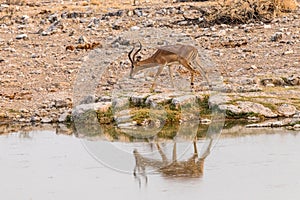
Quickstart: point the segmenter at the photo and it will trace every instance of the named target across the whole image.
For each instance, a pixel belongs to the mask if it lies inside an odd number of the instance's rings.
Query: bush
[[[248,23],[258,21],[269,22],[277,16],[285,12],[291,12],[297,10],[297,4],[296,0],[218,0],[218,6],[215,7],[215,12],[213,12],[207,17],[207,21],[214,24],[215,23],[219,24],[224,23]]]

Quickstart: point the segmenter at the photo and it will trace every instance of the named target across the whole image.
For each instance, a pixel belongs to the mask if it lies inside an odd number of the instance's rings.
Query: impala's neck
[[[130,73],[130,77],[134,76],[138,71],[145,69],[154,67],[160,65],[157,63],[152,61],[154,60],[150,58],[149,59],[141,60],[143,61],[138,61],[133,64],[134,67],[132,68]]]
[[[153,62],[153,59],[149,58],[150,59],[146,59],[141,61],[137,61],[135,64],[135,70],[139,71],[140,70],[150,68],[156,66],[160,65],[159,64],[155,62]]]

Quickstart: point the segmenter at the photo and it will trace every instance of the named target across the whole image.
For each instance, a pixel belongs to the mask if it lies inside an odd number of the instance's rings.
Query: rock
[[[29,110],[28,110],[24,108],[20,109],[20,112],[23,113],[29,113]]]
[[[258,117],[254,116],[250,116],[246,118],[249,119],[247,120],[254,122],[255,121],[259,121],[261,119]]]
[[[25,21],[29,19],[30,17],[28,15],[24,15],[20,18],[24,21]]]
[[[117,124],[126,123],[132,121],[131,119],[132,117],[132,113],[131,115],[130,109],[125,109],[127,110],[122,110],[118,112],[115,112],[114,115],[114,119]]]
[[[48,117],[44,117],[42,118],[41,119],[41,123],[50,123],[54,120]]]
[[[290,117],[294,115],[295,115],[297,110],[295,106],[287,104],[283,104],[279,106],[278,111],[282,116],[286,117]]]
[[[179,110],[180,108],[183,109],[185,105],[186,106],[195,106],[196,102],[196,96],[194,95],[183,95],[185,96],[176,97],[172,99],[171,104],[175,106],[175,109]]]
[[[295,124],[293,127],[294,130],[300,130],[300,124]]]
[[[287,55],[294,54],[294,51],[292,50],[287,50],[289,51],[285,51],[283,54],[283,55]]]
[[[136,9],[132,12],[135,12],[133,13],[139,17],[143,16],[143,14],[142,10],[138,9]]]
[[[227,32],[226,30],[220,30],[218,34],[219,38],[220,37],[226,36]]]
[[[168,93],[161,93],[149,96],[146,100],[145,102],[147,106],[148,105],[155,107],[158,105],[156,104],[166,104],[170,102],[171,102],[172,99],[176,97],[181,96],[181,94],[177,92],[172,92]]]
[[[116,110],[122,109],[128,107],[130,102],[129,103],[129,98],[125,97],[121,98],[114,98],[112,102],[112,107],[115,111]]]
[[[118,128],[127,129],[135,129],[135,127],[137,124],[138,123],[134,121],[132,122],[125,123],[117,124]]]
[[[84,36],[80,36],[78,40],[79,45],[80,44],[83,44],[88,42],[86,38]]]
[[[111,102],[112,100],[113,99],[109,96],[103,96],[101,97],[100,97],[98,102]]]
[[[91,19],[87,27],[88,28],[98,27],[100,23],[100,19],[95,17],[91,18]]]
[[[46,31],[42,31],[41,35],[44,36],[52,35],[52,34],[56,33],[59,29],[63,29],[64,27],[60,20],[58,21],[56,21],[50,25],[48,29]]]
[[[296,112],[293,116],[293,118],[300,118],[300,111]]]
[[[135,106],[140,106],[144,105],[147,98],[148,97],[152,94],[150,93],[135,93],[137,94],[133,94],[130,98],[131,103]]]
[[[67,102],[64,100],[55,100],[54,103],[54,107],[57,108],[61,108],[68,107],[68,102]]]
[[[97,102],[99,103],[83,104],[79,105],[75,107],[72,111],[72,117],[77,118],[78,118],[83,114],[86,112],[91,111],[96,111],[107,112],[111,107],[112,103],[110,102]]]
[[[271,24],[265,24],[264,27],[266,29],[271,29],[272,28]]]
[[[41,118],[37,116],[33,116],[30,118],[30,122],[37,122],[41,121]]]
[[[135,31],[140,30],[140,27],[138,26],[133,26],[129,29],[132,31]]]
[[[6,118],[7,117],[6,113],[0,112],[0,120],[2,118]]]
[[[252,65],[248,68],[251,69],[256,70],[257,68],[257,66],[253,65]]]
[[[28,39],[28,38],[27,34],[20,34],[16,36],[16,39],[21,40],[19,39],[24,39],[24,40]]]
[[[184,18],[187,20],[196,20],[202,17],[201,11],[200,13],[198,10],[189,9],[187,10],[183,13]]]
[[[273,78],[265,78],[260,80],[260,83],[265,86],[267,87],[282,86],[286,85],[285,81],[281,78],[277,77]]]
[[[293,75],[289,76],[289,77],[285,79],[288,84],[293,86],[300,85],[300,76],[294,75]]]
[[[290,125],[292,121],[292,120],[288,118],[283,120],[277,121],[271,121],[259,123],[254,124],[250,124],[246,125],[246,128],[256,128],[271,127],[282,127]]]
[[[52,23],[58,21],[58,15],[56,13],[51,15],[48,17],[49,22]]]
[[[261,115],[269,118],[273,118],[279,116],[269,109],[261,104],[247,101],[236,101],[237,105],[227,104],[218,106],[220,110],[229,111],[233,116],[237,115],[237,116],[249,113],[253,113]]]
[[[231,99],[230,97],[222,93],[218,93],[220,94],[216,94],[212,96],[210,96],[210,97],[208,101],[210,102],[208,102],[211,108],[212,107],[213,107],[225,104],[227,104]]]
[[[203,118],[205,119],[201,119],[200,122],[202,124],[210,124],[211,122],[211,120],[209,119]]]
[[[127,14],[129,17],[132,17],[134,13],[132,12],[134,11],[129,10]]]
[[[271,40],[272,42],[276,42],[282,39],[283,38],[283,34],[280,32],[276,32],[275,34],[271,36]]]
[[[65,112],[59,116],[58,121],[58,122],[63,123],[61,122],[66,122],[69,118],[69,112]]]
[[[95,97],[93,95],[89,95],[85,97],[84,97],[82,101],[81,100],[80,104],[90,104],[95,102]]]

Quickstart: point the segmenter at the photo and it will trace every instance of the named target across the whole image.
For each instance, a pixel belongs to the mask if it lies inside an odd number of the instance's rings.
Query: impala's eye
[[[141,56],[137,56],[136,61],[139,61],[143,58]]]

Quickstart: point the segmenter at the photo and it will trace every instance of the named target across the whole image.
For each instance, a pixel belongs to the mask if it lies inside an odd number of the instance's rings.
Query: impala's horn
[[[133,58],[132,56],[133,61],[137,61],[136,60],[135,58],[137,54],[141,51],[142,47],[142,45],[140,41],[139,42],[140,46],[138,50],[134,53]],[[140,59],[140,58],[139,57],[139,59]]]
[[[128,54],[129,59],[132,65],[132,69],[133,67],[133,58],[132,60],[131,55],[135,47],[132,48],[132,49]]]

